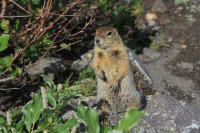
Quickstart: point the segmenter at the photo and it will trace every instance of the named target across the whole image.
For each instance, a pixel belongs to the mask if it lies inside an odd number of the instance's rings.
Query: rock
[[[146,12],[145,19],[146,22],[148,27],[153,27],[157,26],[157,21],[156,23],[157,15],[154,13],[152,13],[148,12],[147,14]]]
[[[81,56],[81,58],[73,62],[71,68],[74,70],[78,70],[78,71],[83,69],[88,66],[91,62],[93,55],[93,51],[91,50]]]
[[[164,2],[162,1],[164,0],[156,0],[153,4],[152,8],[151,9],[152,12],[159,13],[163,13],[168,11],[168,9]]]
[[[147,96],[147,105],[145,109],[144,108],[145,115],[142,117],[139,125],[134,127],[131,131],[131,132],[136,133],[134,132],[141,133],[153,133],[158,132],[167,133],[171,132],[182,133],[190,132],[195,133],[199,133],[200,131],[200,109],[198,108],[193,107],[186,103],[181,101],[179,101],[172,97],[162,94],[158,93],[156,94]],[[111,124],[115,124],[119,123],[119,119],[120,121],[123,116],[123,113],[121,113],[116,115],[112,115],[108,117],[107,123]],[[91,97],[84,101],[87,103],[93,102],[95,101],[95,97]]]
[[[165,133],[172,132],[180,133],[187,132],[199,133],[200,131],[200,109],[191,106],[183,102],[177,100],[173,98],[172,97],[157,93],[156,95],[152,95],[147,97],[147,101],[148,101],[146,109],[144,110],[145,114],[146,115],[142,118],[140,123],[138,127],[133,128],[134,133],[135,132],[143,132],[148,133],[161,132]]]
[[[180,62],[182,63],[178,64],[179,67],[183,69],[188,69],[192,70],[194,67],[195,66],[191,63],[185,62]]]
[[[54,79],[57,73],[62,72],[66,70],[66,67],[64,65],[62,60],[57,58],[50,57],[46,57],[42,59],[35,64],[31,66],[26,69],[26,74],[27,72],[28,76],[32,81],[37,79],[41,76],[40,75],[44,74],[48,75],[51,79]]]
[[[62,119],[65,120],[67,120],[73,118],[77,118],[78,119],[76,115],[76,112],[73,110],[69,110],[71,111],[66,111],[68,112],[64,113],[64,115],[62,115]]]
[[[145,30],[147,27],[145,20],[141,18],[142,19],[137,19],[135,25],[136,28],[140,30]]]
[[[156,49],[147,48],[144,48],[143,50],[143,54],[144,56],[149,58],[152,59],[156,59],[160,57],[161,56],[161,52],[160,54]]]
[[[145,16],[145,20],[147,21],[152,20],[156,20],[157,19],[157,15],[155,13],[147,12]]]

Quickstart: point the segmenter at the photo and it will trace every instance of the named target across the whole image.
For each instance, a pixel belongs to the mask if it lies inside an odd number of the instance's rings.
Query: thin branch
[[[20,90],[22,88],[9,88],[1,89],[0,87],[0,91],[4,91],[11,90]]]
[[[20,18],[31,17],[27,15],[26,15],[24,16],[0,16],[3,18]]]
[[[65,15],[53,13],[48,13],[51,15],[60,16],[64,17],[62,16],[67,17],[73,17],[77,15]]]
[[[0,79],[0,83],[2,83],[7,82],[12,80],[12,78],[11,77],[7,77],[9,78]]]
[[[12,0],[10,0],[8,1],[13,3],[18,7],[27,13],[30,14],[30,12],[29,12],[18,4],[14,1]]]
[[[5,14],[6,10],[7,4],[6,0],[2,0],[2,8],[0,16],[0,18]]]

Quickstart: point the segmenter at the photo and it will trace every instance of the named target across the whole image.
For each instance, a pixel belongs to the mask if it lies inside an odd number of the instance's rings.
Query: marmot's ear
[[[117,28],[116,30],[115,27],[113,31],[115,35],[118,34]]]

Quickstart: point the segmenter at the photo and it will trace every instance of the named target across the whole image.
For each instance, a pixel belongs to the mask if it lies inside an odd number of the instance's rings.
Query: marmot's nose
[[[96,37],[95,41],[98,45],[99,44],[100,40],[97,38]]]

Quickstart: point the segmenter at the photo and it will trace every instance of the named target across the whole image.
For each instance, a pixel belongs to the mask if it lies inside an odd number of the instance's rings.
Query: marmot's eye
[[[107,36],[112,35],[112,32],[111,31],[107,33]]]

